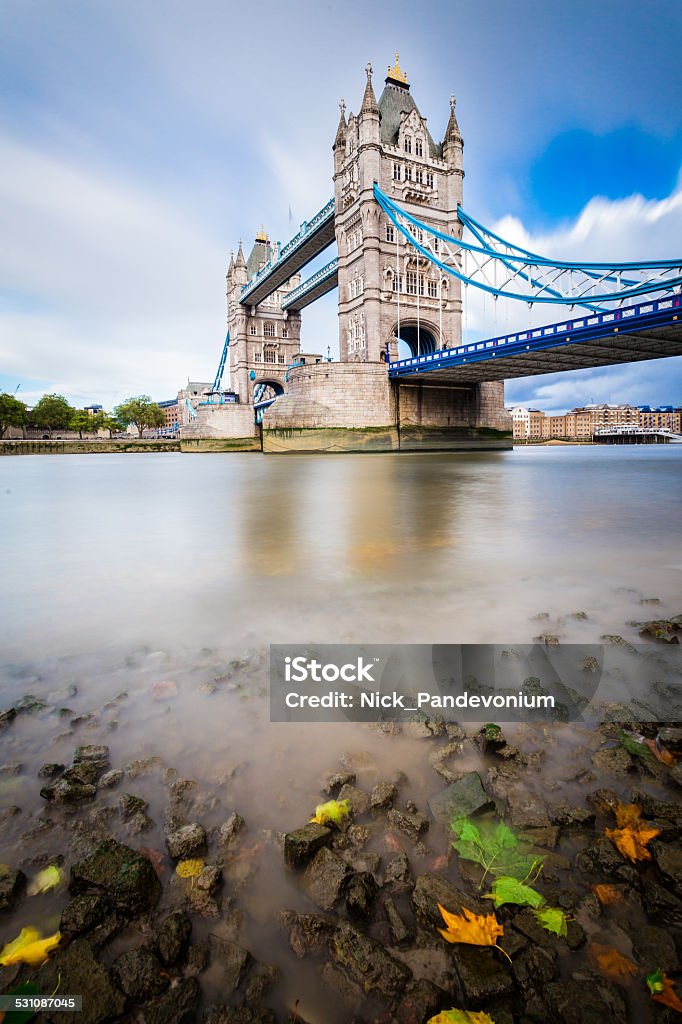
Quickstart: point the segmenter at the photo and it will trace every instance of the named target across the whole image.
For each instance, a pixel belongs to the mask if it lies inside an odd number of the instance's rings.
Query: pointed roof
[[[462,137],[460,133],[455,111],[456,101],[454,94],[450,98],[450,115],[444,138],[444,144],[455,141],[460,142],[462,141]]]
[[[367,113],[379,114],[380,112],[372,84],[372,66],[369,62],[366,67],[367,81],[360,113],[361,115]]]
[[[251,279],[270,258],[271,252],[270,240],[262,237],[265,233],[263,229],[257,236],[253,247],[246,263],[248,278]]]
[[[390,145],[397,145],[402,113],[407,115],[414,110],[421,119],[420,112],[409,90],[409,85],[398,81],[389,76],[385,81],[385,86],[378,104],[379,111],[381,116],[381,141]],[[442,158],[442,147],[436,144],[427,128],[426,133],[430,156],[434,158]]]
[[[342,99],[339,104],[340,110],[340,117],[336,135],[333,147],[334,150],[340,145],[345,144],[346,130],[346,125],[345,112],[346,108],[344,100]]]
[[[230,259],[227,272],[228,276],[232,274],[235,266],[234,261],[234,254],[232,250],[230,252]]]
[[[242,245],[242,241],[240,239],[237,257],[235,263],[235,268],[246,268],[246,262],[244,256]]]

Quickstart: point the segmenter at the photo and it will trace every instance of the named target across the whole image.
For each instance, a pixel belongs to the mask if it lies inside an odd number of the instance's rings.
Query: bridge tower
[[[291,364],[300,351],[301,316],[299,312],[282,310],[282,302],[289,291],[300,284],[300,275],[295,275],[280,289],[276,290],[256,306],[243,306],[239,301],[241,290],[272,256],[271,244],[263,228],[257,235],[249,257],[245,258],[241,241],[236,259],[231,257],[227,273],[227,326],[230,332],[229,373],[231,390],[237,393],[241,404],[252,404],[254,389],[264,382],[276,393],[283,392],[287,366]]]
[[[451,98],[450,115],[443,141],[436,144],[411,94],[406,73],[400,68],[397,53],[394,67],[389,67],[382,95],[377,102],[373,86],[371,64],[366,65],[367,80],[360,111],[346,120],[344,103],[333,147],[338,258],[340,361],[376,362],[398,358],[398,337],[417,355],[458,344],[461,339],[461,299],[459,282],[416,253],[378,207],[373,195],[373,182],[415,216],[444,232],[462,237],[456,207],[462,200],[463,167],[462,158],[463,143],[455,113],[455,99]]]

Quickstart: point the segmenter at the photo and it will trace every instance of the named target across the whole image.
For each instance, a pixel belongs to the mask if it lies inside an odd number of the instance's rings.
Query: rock
[[[209,939],[213,955],[212,962],[219,967],[221,974],[220,988],[223,995],[230,995],[237,987],[253,959],[248,951],[237,944],[211,934]]]
[[[15,708],[16,713],[32,715],[46,709],[49,706],[41,699],[36,697],[32,694],[27,694],[16,703]]]
[[[415,842],[429,829],[429,820],[425,815],[420,812],[411,813],[394,808],[391,808],[387,814],[387,818],[391,825],[404,833]]]
[[[303,887],[312,901],[323,910],[331,910],[343,894],[344,889],[351,873],[349,866],[335,853],[324,846],[317,853],[305,870],[302,881]]]
[[[678,786],[682,786],[682,762],[680,762],[671,769],[669,778],[670,777]]]
[[[544,988],[544,994],[551,1013],[551,1019],[566,1024],[609,1024],[627,1024],[628,1017],[625,999],[618,987],[601,976],[581,976],[567,981],[557,981],[548,983]]]
[[[333,834],[331,830],[315,823],[311,823],[300,829],[286,834],[284,844],[284,852],[286,863],[293,867],[302,867],[311,859],[316,852],[330,843]]]
[[[330,939],[334,931],[335,925],[331,919],[320,915],[310,914],[300,914],[294,911],[283,910],[277,916],[278,925],[288,933],[289,945],[296,956],[301,958],[310,953],[320,953],[326,951]]]
[[[0,913],[13,911],[26,887],[26,875],[20,870],[16,870],[0,876]]]
[[[407,967],[390,956],[381,944],[364,935],[343,921],[333,934],[330,943],[330,955],[335,964],[339,966],[350,980],[362,987],[365,992],[386,999],[393,999],[402,993],[412,974]]]
[[[462,739],[458,738],[454,739],[444,747],[438,749],[430,755],[429,760],[435,771],[439,774],[448,782],[454,782],[461,778],[463,772],[457,770],[451,766],[451,760],[461,757],[463,746]]]
[[[373,902],[378,891],[378,887],[373,875],[368,872],[359,872],[355,871],[351,876],[345,887],[345,902],[349,916],[358,919],[366,919],[371,912]]]
[[[241,832],[245,829],[246,825],[245,821],[242,816],[235,812],[233,812],[219,829],[219,839],[222,844],[227,845]]]
[[[0,766],[0,777],[10,778],[11,777],[15,777],[21,774],[24,766],[18,762],[12,762]]]
[[[657,883],[644,878],[642,885],[643,903],[648,917],[654,921],[676,929],[682,929],[682,900]]]
[[[38,773],[39,778],[53,779],[62,774],[65,769],[64,764],[52,763],[44,763],[41,767]]]
[[[614,791],[604,788],[600,788],[588,794],[586,798],[588,803],[594,807],[598,813],[604,816],[615,813],[615,810],[618,804],[618,796]]]
[[[331,795],[345,785],[353,785],[356,781],[356,774],[352,771],[341,771],[333,774],[327,778],[324,787],[325,794]]]
[[[0,712],[0,730],[6,727],[16,718],[17,712],[15,708],[11,708],[3,712]]]
[[[398,794],[397,787],[391,783],[385,782],[378,782],[373,789],[370,798],[370,805],[373,810],[377,810],[391,807]]]
[[[166,845],[170,856],[174,859],[185,859],[206,849],[206,833],[203,827],[197,823],[192,823],[181,827],[166,835]]]
[[[556,948],[558,939],[556,935],[547,931],[538,921],[533,912],[529,908],[525,908],[515,914],[513,918],[513,927],[537,946],[551,950]],[[570,949],[577,949],[585,942],[585,934],[581,926],[570,917],[567,921],[567,934],[565,941]]]
[[[507,802],[509,814],[513,825],[516,829],[543,829],[550,826],[550,820],[544,802],[531,793],[518,789],[512,789],[508,795]]]
[[[412,931],[404,922],[401,917],[392,898],[386,894],[383,901],[383,907],[387,919],[390,935],[391,945],[398,946],[408,945],[412,938]]]
[[[349,800],[352,811],[354,815],[359,815],[366,814],[370,809],[371,804],[369,794],[353,785],[346,784],[340,788],[337,800]]]
[[[65,770],[63,774],[63,779],[68,782],[78,783],[84,785],[96,785],[100,772],[96,765],[88,762],[76,763]]]
[[[246,1007],[233,1007],[214,1004],[208,1007],[203,1018],[203,1024],[276,1024],[276,1018],[274,1012],[268,1008]],[[306,1024],[298,1015],[290,1020],[296,1020],[296,1024]]]
[[[506,745],[506,740],[500,726],[492,723],[488,723],[482,727],[476,735],[475,740],[483,753],[492,751],[493,752]]]
[[[477,900],[474,896],[458,888],[439,874],[425,873],[417,878],[411,898],[412,908],[418,921],[426,927],[443,927],[443,920],[438,907],[439,903],[452,913],[461,913],[461,908],[465,906],[475,913],[490,913],[489,903]]]
[[[40,790],[40,796],[51,802],[59,804],[75,804],[85,802],[94,798],[97,792],[95,784],[86,784],[75,781],[69,781],[64,778],[57,782]]]
[[[194,1024],[196,1018],[197,1006],[201,998],[201,989],[195,977],[181,978],[161,996],[137,1010],[135,1020],[137,1024]]]
[[[555,979],[559,976],[558,958],[556,949],[551,947],[543,948],[532,943],[523,948],[520,952],[513,957],[513,973],[518,985],[525,991],[532,991],[542,987],[548,982]]]
[[[590,827],[594,824],[596,813],[586,808],[578,807],[571,807],[566,803],[562,803],[554,808],[550,809],[549,813],[552,824],[559,825],[562,829]]]
[[[664,843],[659,840],[654,840],[649,844],[648,848],[652,854],[659,870],[666,882],[670,884],[677,896],[682,896],[682,846]]]
[[[343,769],[355,773],[359,771],[377,771],[377,764],[373,756],[366,751],[347,751],[342,753],[339,759]]]
[[[109,972],[95,958],[92,947],[85,939],[79,938],[60,951],[40,968],[34,979],[40,993],[50,993],[58,990],[66,994],[77,994],[83,997],[83,1010],[77,1014],[78,1024],[101,1024],[122,1014],[125,1007],[125,996],[115,985]],[[44,1012],[41,1016],[49,1024],[59,1024],[60,1020],[68,1019],[69,1014]]]
[[[666,726],[659,730],[658,736],[663,747],[676,754],[682,754],[682,728],[673,726]]]
[[[187,960],[184,971],[186,976],[195,976],[203,972],[209,966],[210,958],[210,949],[207,943],[197,943],[190,946],[187,955]]]
[[[661,643],[674,644],[679,644],[679,638],[676,627],[670,620],[654,620],[639,624],[639,635],[643,637],[649,637]]]
[[[159,955],[164,966],[174,966],[183,959],[189,945],[192,929],[191,921],[185,912],[181,910],[172,913],[163,920],[157,932],[157,939]]]
[[[389,862],[384,870],[383,887],[394,893],[403,892],[413,887],[414,883],[408,858],[405,853],[400,853]]]
[[[599,876],[600,880],[613,876],[622,881],[631,882],[633,870],[616,849],[610,840],[603,836],[598,838],[584,850],[578,853],[575,858],[575,864],[578,869],[585,874]],[[637,874],[635,870],[635,879]]]
[[[260,1002],[268,991],[280,980],[281,970],[275,965],[259,961],[250,972],[244,990],[244,999],[246,1004],[250,1005]]]
[[[669,930],[649,924],[634,924],[625,919],[620,923],[628,931],[633,943],[633,953],[637,961],[644,964],[655,964],[667,973],[678,972],[680,964],[674,939]]]
[[[435,819],[444,824],[449,825],[455,817],[466,817],[494,809],[494,802],[488,797],[483,788],[479,772],[469,772],[443,790],[431,797],[428,801],[429,807]]]
[[[411,984],[395,1010],[393,1019],[398,1024],[422,1024],[448,1002],[448,998],[445,993],[430,981],[423,979]]]
[[[404,723],[403,728],[404,733],[408,736],[419,739],[430,739],[440,737],[446,733],[446,727],[443,719],[440,715],[433,718],[426,718],[419,720],[411,721]]]
[[[466,1004],[474,1008],[481,1006],[494,998],[509,995],[513,989],[513,979],[509,970],[501,961],[502,954],[496,953],[491,949],[476,948],[459,944],[453,947],[452,957],[463,992]]]
[[[119,784],[123,779],[125,775],[124,771],[120,769],[113,769],[103,774],[99,781],[100,788],[111,788]]]
[[[130,949],[121,954],[114,962],[111,969],[112,975],[121,990],[135,1003],[145,1001],[159,995],[168,987],[170,979],[166,973],[162,971],[162,964],[148,947],[141,947],[136,949]]]
[[[94,854],[72,866],[70,888],[76,894],[92,891],[105,893],[117,909],[131,916],[136,916],[154,907],[161,896],[161,885],[151,863],[138,852],[113,840],[109,840],[101,845]]]
[[[635,770],[635,764],[625,748],[620,746],[604,748],[596,752],[592,757],[592,764],[599,769],[618,777],[624,776]]]
[[[135,815],[146,812],[149,805],[146,801],[139,797],[126,793],[119,798],[119,805],[122,817],[126,822]]]
[[[560,639],[556,634],[544,633],[533,638],[534,643],[544,644],[546,646],[560,646]]]
[[[111,910],[111,903],[106,893],[101,892],[77,896],[69,902],[62,912],[60,924],[60,930],[65,936],[74,938],[89,932],[101,923]]]

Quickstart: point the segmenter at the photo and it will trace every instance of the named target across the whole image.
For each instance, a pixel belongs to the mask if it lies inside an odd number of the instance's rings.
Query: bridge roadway
[[[390,377],[404,381],[427,381],[436,385],[476,383],[682,355],[682,294],[676,294],[611,311],[578,316],[570,320],[393,362],[388,367]]]
[[[239,302],[243,305],[255,306],[288,281],[291,276],[297,273],[335,241],[335,202],[332,197],[325,205],[311,220],[303,223],[298,233],[282,247],[276,260],[267,264],[243,287]],[[325,292],[318,292],[313,298],[317,298]],[[326,290],[330,290],[336,285],[330,285]]]

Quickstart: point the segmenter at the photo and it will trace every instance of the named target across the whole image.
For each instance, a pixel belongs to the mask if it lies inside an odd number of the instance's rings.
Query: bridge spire
[[[235,264],[235,268],[246,268],[246,262],[243,251],[241,238],[239,242],[238,252]]]
[[[360,113],[361,115],[366,113],[379,114],[379,108],[372,84],[372,66],[369,62],[366,66],[367,81]]]
[[[455,142],[461,142],[462,140],[455,112],[456,102],[455,95],[450,96],[450,115],[444,138],[444,144]]]
[[[333,150],[340,146],[345,145],[346,133],[346,121],[345,114],[346,106],[344,101],[342,98],[339,104],[340,112],[340,117],[334,144],[333,146]]]

